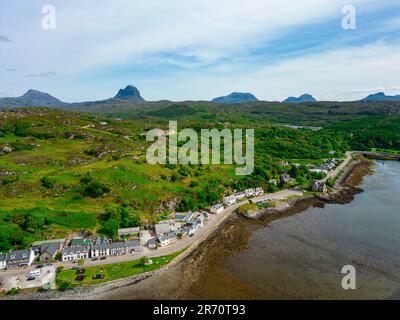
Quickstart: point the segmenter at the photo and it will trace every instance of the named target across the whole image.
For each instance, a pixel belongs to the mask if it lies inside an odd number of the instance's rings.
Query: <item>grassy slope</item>
[[[186,104],[182,107],[175,104],[168,105],[164,111],[160,102],[156,108],[143,109],[140,116],[130,118],[128,113],[123,120],[100,115],[78,114],[38,108],[15,111],[0,112],[0,150],[4,146],[13,146],[14,152],[0,155],[0,172],[12,171],[12,175],[0,176],[0,211],[1,227],[13,226],[18,232],[19,222],[6,217],[12,209],[13,213],[22,214],[24,209],[42,207],[50,209],[46,213],[53,223],[42,230],[31,231],[27,240],[58,237],[85,229],[95,231],[99,229],[99,217],[103,214],[105,205],[112,203],[126,204],[141,215],[143,222],[151,222],[163,216],[161,205],[172,199],[181,198],[186,195],[191,198],[208,188],[209,183],[219,186],[223,192],[247,186],[260,185],[266,188],[268,179],[277,179],[282,168],[277,165],[279,158],[302,164],[322,163],[322,159],[331,157],[329,150],[337,150],[339,155],[352,146],[363,145],[366,136],[371,147],[379,147],[375,141],[386,140],[385,148],[396,149],[399,144],[397,116],[383,119],[376,117],[363,120],[369,114],[397,114],[397,105],[389,106],[358,104],[353,105],[346,104],[336,105],[331,103],[306,105],[279,105],[280,111],[275,104],[259,103],[245,105],[221,106],[202,104],[198,107]],[[180,128],[254,128],[256,133],[256,167],[253,176],[237,177],[234,173],[234,167],[229,165],[209,166],[185,166],[186,175],[180,173],[181,166],[172,167],[147,164],[145,158],[146,143],[142,134],[148,130],[156,127],[167,128],[167,121],[158,117],[178,118]],[[96,198],[82,196],[82,178],[89,172],[94,179],[109,187],[110,192]],[[337,123],[318,132],[307,130],[295,130],[270,124],[268,116],[274,122],[285,122],[291,123],[319,125],[333,122]],[[5,128],[10,128],[17,123],[25,124],[25,135]],[[40,180],[47,176],[54,188],[45,188]],[[70,140],[66,138],[65,133],[77,133],[77,138]],[[153,117],[145,116],[143,112],[152,112]],[[378,137],[372,135],[379,126]],[[108,126],[101,125],[100,121],[108,121]],[[341,120],[359,119],[353,122]]]

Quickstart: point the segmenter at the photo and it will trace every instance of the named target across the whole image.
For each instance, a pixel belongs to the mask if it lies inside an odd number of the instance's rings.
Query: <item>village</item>
[[[73,235],[60,239],[37,241],[33,242],[30,249],[13,251],[0,255],[0,286],[0,291],[5,291],[14,288],[27,288],[40,287],[55,288],[56,268],[75,269],[79,270],[83,265],[88,266],[107,264],[138,259],[143,257],[150,258],[183,250],[213,231],[226,217],[242,205],[251,202],[259,205],[275,201],[283,201],[294,196],[298,197],[304,195],[300,189],[286,189],[273,193],[267,193],[260,187],[237,191],[224,197],[221,202],[216,203],[207,211],[201,210],[197,212],[172,213],[166,220],[162,220],[151,226],[118,229],[118,241],[113,241],[106,237],[94,235],[88,236],[82,236]],[[326,178],[335,176],[350,160],[350,152],[345,160],[340,165],[337,159],[329,160],[320,167],[309,169],[323,171],[327,176],[323,179],[312,183],[310,188],[315,191],[326,191]],[[284,184],[290,183],[291,176],[282,172],[279,183]]]

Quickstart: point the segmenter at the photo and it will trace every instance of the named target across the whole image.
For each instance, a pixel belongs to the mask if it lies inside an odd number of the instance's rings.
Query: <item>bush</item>
[[[110,191],[108,187],[97,181],[92,181],[84,186],[83,193],[83,195],[95,198],[102,196],[104,194],[109,192]]]
[[[18,140],[15,142],[11,143],[12,148],[16,151],[31,150],[32,148],[32,146],[28,144],[26,144]]]
[[[105,222],[104,222],[102,230],[101,228],[101,233],[113,239],[115,239],[118,233],[119,226],[119,222],[115,219],[111,219]]]
[[[21,291],[21,289],[19,288],[11,288],[10,290],[6,292],[6,294],[7,296],[16,295],[20,293]]]
[[[62,281],[64,282],[61,282],[58,288],[59,291],[65,291],[71,289],[72,287],[70,283],[66,281]]]
[[[335,180],[331,178],[326,181],[326,185],[331,188],[335,185]]]
[[[45,176],[40,180],[42,185],[46,188],[50,189],[53,188],[53,184],[49,178],[50,177]]]

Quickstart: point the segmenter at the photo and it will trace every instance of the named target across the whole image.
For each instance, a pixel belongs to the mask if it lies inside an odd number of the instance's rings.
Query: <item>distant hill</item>
[[[45,107],[64,108],[74,110],[89,110],[92,108],[104,105],[117,104],[115,105],[130,103],[142,103],[146,101],[142,98],[138,89],[132,85],[128,85],[123,89],[119,90],[115,97],[103,100],[93,101],[89,101],[74,103],[69,103],[63,102],[56,98],[46,93],[31,89],[23,95],[19,97],[10,97],[0,98],[0,107],[8,108],[21,107]]]
[[[234,92],[226,96],[218,97],[213,99],[212,102],[217,103],[222,103],[231,104],[238,103],[251,102],[255,102],[259,100],[252,94],[250,93],[246,93]]]
[[[134,102],[145,102],[145,101],[141,96],[139,91],[136,87],[132,85],[129,85],[124,88],[126,89],[120,89],[116,96],[115,95],[114,99],[124,100],[128,100]]]
[[[294,103],[311,102],[315,102],[317,101],[312,95],[308,94],[304,94],[300,96],[296,98],[297,97],[289,97],[283,101],[281,102],[284,103]]]
[[[70,104],[70,110],[83,111],[92,111],[93,109],[104,108],[118,108],[122,106],[139,103],[140,104],[146,102],[141,96],[139,91],[134,85],[129,85],[124,88],[119,90],[117,94],[112,98],[107,99],[103,100],[92,101],[88,101]]]
[[[361,100],[362,101],[400,101],[400,95],[392,96],[388,96],[384,94],[386,93],[380,92],[378,93],[372,94]]]
[[[63,102],[47,93],[31,89],[29,90],[23,95],[19,97],[10,97],[0,98],[0,107],[10,108],[17,107],[64,107],[68,105],[68,103]]]

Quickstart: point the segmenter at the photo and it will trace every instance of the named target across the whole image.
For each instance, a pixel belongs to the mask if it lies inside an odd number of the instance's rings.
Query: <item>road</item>
[[[185,236],[178,242],[169,246],[159,248],[155,250],[151,250],[146,247],[143,247],[143,251],[139,253],[123,255],[124,256],[109,256],[104,260],[99,260],[93,261],[90,259],[85,260],[84,266],[86,267],[123,262],[140,259],[141,257],[146,256],[150,258],[169,255],[191,246],[195,246],[205,239],[228,217],[239,207],[249,203],[249,200],[244,200],[228,207],[219,214],[209,214],[209,218],[199,230],[191,237]],[[274,193],[266,194],[262,196],[252,198],[253,201],[266,200],[275,201],[280,200],[284,200],[292,196],[300,196],[304,194],[300,191],[292,190],[284,190]],[[70,269],[78,266],[76,263],[68,262],[57,262],[52,264],[56,268],[61,266],[65,269]],[[0,272],[0,276],[5,273],[10,275],[15,274],[20,274],[22,270],[14,269]],[[35,269],[35,265],[22,269],[24,274]]]
[[[326,177],[320,181],[326,182],[327,180],[332,178],[333,179],[349,164],[352,159],[352,157],[355,152],[351,151],[347,151],[349,152],[346,152],[346,157],[344,161],[334,170],[328,173]]]

